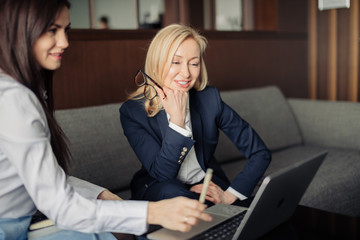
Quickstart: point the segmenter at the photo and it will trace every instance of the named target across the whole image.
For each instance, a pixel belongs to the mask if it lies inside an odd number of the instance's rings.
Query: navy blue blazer
[[[249,124],[244,120],[232,109],[222,101],[218,90],[214,87],[207,87],[203,91],[189,90],[189,99],[193,139],[184,136],[169,127],[166,113],[163,109],[155,117],[147,117],[142,100],[129,100],[122,104],[120,111],[121,124],[131,146],[142,164],[142,169],[136,173],[133,179],[132,190],[143,195],[147,187],[156,181],[163,181],[176,178],[182,162],[191,148],[194,146],[198,162],[204,171],[211,167],[214,171],[212,180],[224,190],[230,186],[243,195],[249,196],[269,165],[271,158],[271,154],[262,140]],[[244,155],[248,160],[244,169],[240,169],[235,179],[230,183],[220,165],[214,157],[214,152],[218,143],[219,130],[223,131],[226,135]]]

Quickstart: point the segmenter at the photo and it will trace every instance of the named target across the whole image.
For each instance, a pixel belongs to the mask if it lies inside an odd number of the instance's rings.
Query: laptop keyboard
[[[191,238],[191,240],[202,240],[204,239],[209,240],[214,239],[218,240],[223,239],[232,239],[232,238],[240,224],[246,212],[247,211],[244,211],[223,222]]]

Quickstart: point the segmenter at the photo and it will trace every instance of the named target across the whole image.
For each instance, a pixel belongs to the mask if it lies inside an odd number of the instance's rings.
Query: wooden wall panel
[[[338,55],[337,48],[338,44],[337,33],[337,11],[333,9],[329,10],[329,14],[328,29],[329,32],[328,37],[328,47],[327,52],[328,50],[329,55],[327,63],[328,67],[328,80],[327,95],[329,100],[336,100],[337,98],[338,87],[337,86],[337,76],[338,70],[337,72]]]
[[[136,72],[139,68],[143,68],[148,44],[155,32],[146,30],[142,31],[142,34],[134,36],[128,35],[129,31],[125,31],[124,34],[110,36],[113,40],[106,40],[109,36],[101,37],[102,34],[107,35],[108,33],[95,30],[88,30],[80,31],[72,30],[69,49],[66,50],[61,68],[55,73],[54,82],[54,88],[55,108],[60,109],[96,105],[122,101],[126,99],[127,93],[135,89],[133,78]]]
[[[315,79],[317,87],[317,94],[316,94],[318,99],[328,99],[327,93],[328,75],[328,66],[327,64],[329,56],[328,49],[328,39],[329,31],[327,26],[328,22],[328,12],[318,13],[317,22],[317,49],[315,50],[317,55],[317,79]]]
[[[278,28],[278,0],[254,0],[255,22],[255,29],[259,31],[276,31]]]
[[[317,66],[317,58],[318,60],[317,51],[317,45],[318,47],[317,40],[317,6],[316,8],[317,2],[315,1],[309,1],[308,10],[308,19],[309,17],[308,26],[308,74],[309,92],[309,96],[312,100],[317,98],[317,75],[318,71]]]
[[[164,23],[163,21],[164,26],[171,25],[169,24],[175,23],[180,21],[180,17],[179,8],[180,8],[178,0],[166,0],[164,1],[165,5],[165,9],[163,19]]]
[[[319,11],[313,1],[309,0],[309,16],[309,71],[310,91],[312,98],[331,100],[341,100],[358,102],[360,98],[359,93],[359,26],[359,0],[350,0],[350,9],[343,8],[341,9],[334,9]],[[316,29],[312,28],[316,25]],[[314,78],[315,74],[318,77]]]
[[[304,0],[277,0],[278,14],[278,31],[283,32],[298,32],[307,33],[308,29],[308,2]],[[312,0],[313,4],[317,5],[317,0]]]
[[[70,47],[65,53],[62,67],[56,72],[54,82],[55,106],[58,109],[82,107],[123,101],[127,98],[125,93],[134,89],[133,77],[138,68],[143,68],[147,47],[156,31],[144,30],[103,32],[96,30],[72,30],[70,40]],[[274,85],[279,86],[287,97],[308,97],[307,72],[307,39],[306,34],[290,34],[251,32],[226,32],[206,31],[202,33],[208,38],[209,44],[206,54],[206,60],[211,84],[216,86],[221,90],[225,90]]]
[[[359,30],[360,26],[359,21],[359,0],[351,0],[352,7],[349,13],[349,42],[348,40],[349,48],[349,62],[348,67],[349,75],[348,96],[348,100],[356,102],[360,102],[360,90],[359,67]]]
[[[298,34],[288,34],[264,33],[259,35],[254,34],[251,38],[243,34],[229,36],[219,39],[212,37],[208,34],[209,44],[206,54],[206,60],[210,82],[222,90],[238,89],[271,85],[276,85],[280,87],[286,96],[293,97],[308,98],[307,69],[307,40],[306,35]]]
[[[190,25],[199,29],[204,29],[204,11],[203,9],[204,5],[203,0],[195,0],[197,1],[189,0],[164,0],[165,7],[164,16],[164,22],[163,26],[169,25],[173,23],[181,23],[186,25]]]
[[[350,46],[350,29],[343,26],[348,26],[349,22],[349,15],[347,9],[339,9],[337,12],[338,16],[337,17],[338,23],[337,21],[338,26],[337,31],[337,41],[338,45],[337,49],[338,59],[337,67],[338,71],[337,73],[337,77],[339,81],[343,80],[344,82],[343,84],[337,84],[337,90],[336,95],[337,99],[342,100],[348,100],[349,85],[344,80],[349,79],[350,75],[349,76],[350,72],[348,67],[346,67],[350,65],[349,53],[350,55],[350,47],[339,47],[341,46]]]

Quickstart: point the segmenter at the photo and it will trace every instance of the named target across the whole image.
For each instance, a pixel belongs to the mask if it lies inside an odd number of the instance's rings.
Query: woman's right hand
[[[206,209],[206,205],[200,203],[199,201],[182,197],[177,197],[171,199],[163,200],[156,202],[149,202],[148,209],[148,213],[147,220],[148,224],[153,224],[160,225],[166,228],[183,232],[191,231],[192,226],[196,225],[200,220],[209,221],[213,220],[209,214],[202,212]]]
[[[179,90],[174,90],[164,86],[162,90],[156,86],[154,86],[161,100],[161,102],[165,110],[170,116],[170,121],[176,125],[180,127],[185,128],[185,124],[186,110],[188,99],[188,92]]]

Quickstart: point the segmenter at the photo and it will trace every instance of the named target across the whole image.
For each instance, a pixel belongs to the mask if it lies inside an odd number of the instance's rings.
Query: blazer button
[[[186,152],[188,150],[187,147],[183,147],[182,151],[183,149],[183,152]]]
[[[179,159],[178,162],[178,164],[181,164],[182,163],[182,159]]]

